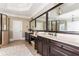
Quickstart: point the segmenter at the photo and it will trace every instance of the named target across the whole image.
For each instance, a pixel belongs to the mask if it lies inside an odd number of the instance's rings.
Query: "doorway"
[[[21,40],[22,38],[22,21],[14,20],[13,23],[13,39],[16,40]]]

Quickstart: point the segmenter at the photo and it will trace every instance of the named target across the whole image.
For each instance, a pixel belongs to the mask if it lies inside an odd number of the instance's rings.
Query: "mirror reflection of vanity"
[[[34,18],[36,19],[31,22],[31,29],[36,30],[41,30],[45,31],[46,30],[47,32],[51,31],[49,32],[54,32],[58,33],[56,32],[65,33],[63,32],[67,33],[65,32],[70,33],[78,33],[79,29],[79,25],[78,27],[79,23],[79,7],[78,9],[79,4],[77,4],[71,3],[73,4],[66,3],[68,4],[63,4],[59,6],[54,9],[52,9],[49,11],[45,13],[40,16],[39,16],[36,18]],[[71,8],[72,7],[74,8]]]
[[[48,12],[48,27],[49,31],[54,31],[61,32],[74,33],[78,33],[79,31],[79,10],[78,6],[79,4],[75,5],[77,4],[64,4]],[[75,6],[73,8],[69,10],[68,8],[73,7],[71,6]],[[75,8],[75,9],[74,10],[74,8]]]
[[[34,29],[39,30],[46,30],[46,14],[45,14],[41,16],[36,19],[36,28]]]
[[[59,16],[58,13],[59,9],[58,11],[59,7],[56,8],[48,12],[48,27],[49,31],[57,31],[57,17]]]
[[[74,10],[72,11],[67,13],[59,16],[59,19],[61,20],[57,20],[58,26],[58,31],[71,32],[79,32],[79,18],[78,13],[75,12],[79,12],[79,10]]]
[[[58,22],[58,31],[79,31],[79,21],[78,20],[72,21],[61,20],[59,21]]]

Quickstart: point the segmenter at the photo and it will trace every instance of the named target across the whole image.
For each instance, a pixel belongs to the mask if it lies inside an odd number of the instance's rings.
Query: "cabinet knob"
[[[63,45],[61,45],[61,48],[63,48]]]

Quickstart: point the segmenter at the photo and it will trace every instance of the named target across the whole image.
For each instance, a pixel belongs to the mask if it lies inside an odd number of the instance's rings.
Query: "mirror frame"
[[[36,27],[37,25],[37,19],[41,17],[45,15],[45,21],[47,22],[47,13],[44,14],[40,16],[40,17],[36,18]],[[44,23],[46,24],[45,28],[46,28],[45,30],[35,30],[38,31],[46,31],[47,30],[47,24],[48,23]]]
[[[58,7],[63,4],[65,3],[60,3],[58,4],[45,12],[33,19],[29,22],[30,28],[32,31],[31,26],[31,23],[34,19],[35,21],[35,28],[36,26],[36,19],[40,17],[45,14],[46,14],[46,30],[33,30],[33,31],[44,32],[52,32],[59,33],[68,34],[72,34],[79,35],[78,31],[57,31],[59,30],[53,31],[49,31],[48,28],[48,12],[49,12],[54,9]],[[57,28],[58,23],[57,25],[57,19],[56,22],[56,30]]]
[[[49,31],[48,28],[48,12],[54,9],[63,4],[64,3],[58,3],[58,4],[46,11],[40,15],[30,21],[29,24],[30,25],[29,30],[34,31],[47,32],[56,32],[54,31]],[[31,27],[31,23],[34,19],[35,20],[45,14],[46,14],[46,30],[32,30]],[[35,28],[36,26],[36,20],[35,22]]]
[[[57,31],[59,30],[53,31],[49,31],[48,28],[48,12],[49,12],[54,9],[58,7],[63,4],[65,3],[60,3],[58,4],[45,12],[33,19],[29,22],[30,28],[30,30],[34,31],[43,32],[52,32],[59,33],[68,34],[72,34],[79,35],[78,31]],[[31,27],[31,21],[35,20],[41,16],[43,15],[46,14],[46,30],[32,30]],[[35,28],[36,26],[36,20],[35,22]],[[56,24],[56,28],[57,30],[57,25],[59,24]]]

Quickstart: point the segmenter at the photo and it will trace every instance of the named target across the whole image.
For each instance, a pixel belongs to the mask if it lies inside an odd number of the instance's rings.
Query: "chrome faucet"
[[[48,34],[54,36],[52,35],[54,34],[49,32]]]
[[[57,33],[48,33],[48,34],[53,36],[57,36]]]

